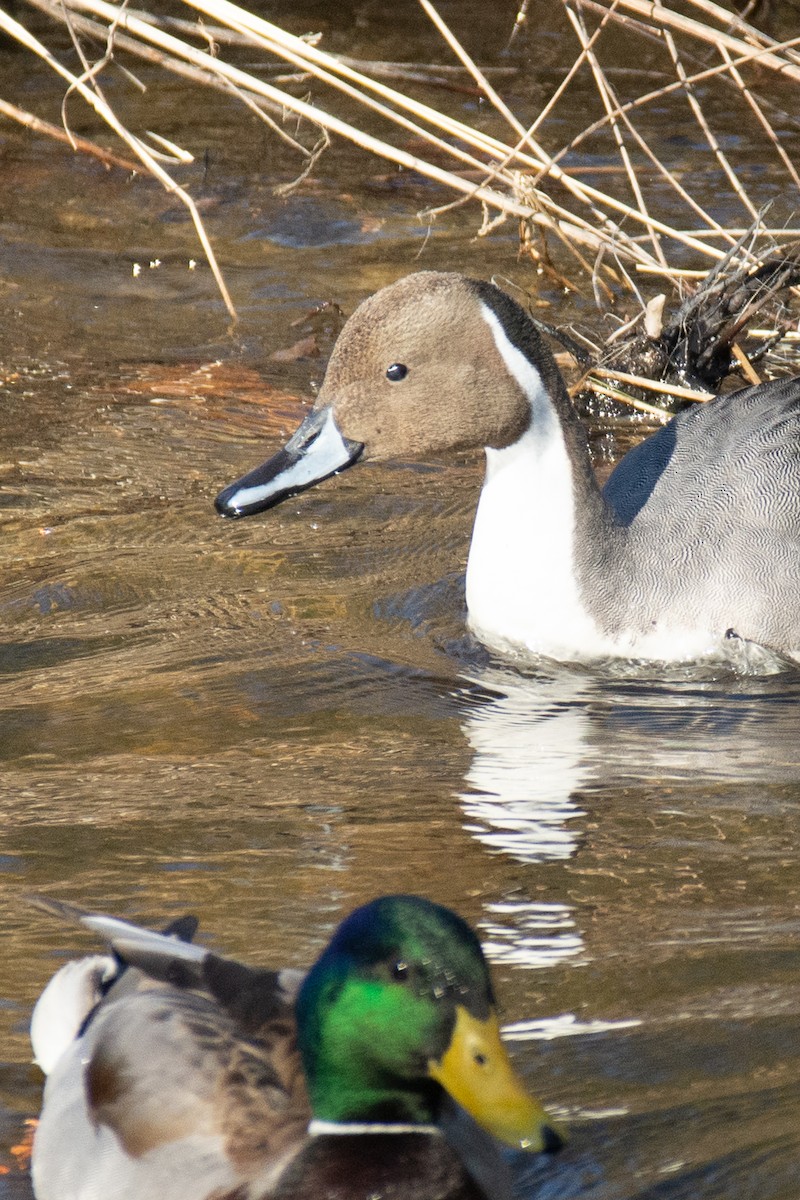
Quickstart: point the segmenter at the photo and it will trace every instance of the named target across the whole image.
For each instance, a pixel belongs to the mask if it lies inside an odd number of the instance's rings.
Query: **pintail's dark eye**
[[[401,363],[393,363],[386,369],[386,377],[391,382],[398,382],[404,379],[408,373],[408,367]]]
[[[393,979],[400,982],[404,982],[408,977],[408,965],[403,961],[398,959],[392,966],[391,972]]]

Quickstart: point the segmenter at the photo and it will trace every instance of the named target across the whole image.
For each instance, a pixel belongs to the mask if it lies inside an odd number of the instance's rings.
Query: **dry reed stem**
[[[793,163],[784,149],[780,144],[761,107],[744,81],[739,71],[731,58],[728,49],[721,45],[720,51],[732,78],[740,89],[742,95],[761,126],[768,140],[774,148],[787,172],[800,193],[800,178]]]
[[[688,1],[706,17],[717,21],[727,29],[736,29],[745,40],[762,44],[766,47],[774,47],[778,45],[776,41],[746,21],[745,16],[726,9],[710,0],[690,0]]]
[[[187,45],[168,33],[130,16],[122,9],[101,0],[69,0],[69,7],[97,13],[109,20],[118,20],[120,27],[178,57],[202,66],[255,95],[268,100],[333,133],[342,136],[367,150],[406,168],[427,176],[449,188],[474,196],[494,207],[516,216],[531,216],[531,210],[506,195],[487,188],[476,187],[450,172],[361,131],[339,118],[221,60]],[[204,3],[200,0],[185,0],[193,7],[213,11],[219,8],[219,1]]]
[[[595,51],[589,47],[589,40],[582,22],[574,11],[568,5],[565,10],[574,28],[582,50],[589,64],[602,103],[606,111],[616,146],[638,208],[643,214],[646,220],[656,258],[663,267],[667,265],[660,239],[649,218],[647,206],[627,149],[622,131],[613,110],[618,106],[613,98],[613,92],[597,59]]]
[[[645,19],[645,23],[658,21],[658,25],[650,24],[650,28],[658,35],[661,29],[684,34],[709,46],[718,47],[724,45],[735,55],[741,54],[749,49],[747,43],[722,31],[713,30],[700,22],[687,17],[653,0],[610,0],[613,4],[632,12]],[[796,82],[800,82],[800,67],[786,61],[765,46],[764,53],[759,58],[760,66],[773,70]],[[593,7],[608,10],[608,0],[594,0]],[[764,36],[750,27],[760,45],[764,46]],[[725,12],[730,19],[732,14],[713,5],[718,12]],[[587,0],[575,0],[582,6]]]
[[[738,363],[746,379],[753,385],[760,385],[763,381],[753,366],[748,356],[736,341],[731,346],[732,352]]]
[[[340,72],[361,86],[374,91],[401,109],[412,112],[420,119],[427,121],[449,136],[460,139],[480,152],[509,161],[513,159],[534,170],[546,169],[546,162],[523,152],[522,147],[528,140],[525,131],[519,125],[520,144],[512,148],[482,132],[473,129],[376,81],[364,76],[313,47],[308,47],[298,39],[248,12],[242,24],[237,27],[249,30],[256,41],[272,51],[306,63],[310,69],[321,68],[324,63],[332,74]],[[233,14],[244,12],[226,0],[186,0],[194,7],[215,15],[219,19],[237,20]],[[550,209],[557,217],[563,211],[545,196],[539,198],[542,207]],[[459,188],[471,196],[492,201],[478,188]],[[504,206],[504,211],[532,217],[538,206],[534,205],[531,211],[522,214]],[[472,63],[473,76],[482,87],[483,76]],[[462,48],[458,56],[471,62]],[[445,145],[451,154],[454,149]]]
[[[70,7],[101,14],[110,21],[118,20],[121,27],[173,53],[212,68],[255,93],[268,98],[373,152],[510,214],[538,221],[541,217],[536,206],[528,206],[490,188],[472,185],[449,172],[363,133],[344,122],[223,62],[187,46],[170,35],[134,18],[102,0],[71,0]],[[444,131],[488,151],[510,152],[503,144],[406,97],[374,80],[370,80],[311,46],[225,0],[185,0],[193,7],[219,20],[228,21],[239,31],[251,35],[256,42],[294,62],[304,63],[319,73],[323,62],[334,72],[342,72],[386,96],[405,109],[416,112],[426,120],[436,121]],[[572,194],[591,204],[593,197],[626,217],[641,222],[642,216],[637,210],[569,177],[558,169],[555,174]],[[624,250],[643,262],[648,258],[599,208],[591,207],[591,215],[604,224],[607,234],[618,251]],[[688,247],[712,258],[719,257],[719,252],[690,234],[678,238]],[[541,207],[551,210],[557,220],[563,215],[575,220],[576,216],[557,205],[547,197],[541,197]],[[542,165],[530,156],[519,153],[514,155],[538,169]],[[674,234],[667,224],[657,223],[657,228],[669,236]],[[403,123],[397,114],[389,114],[397,123]],[[334,85],[342,89],[342,82],[337,80]]]
[[[237,32],[246,35],[253,35],[257,32],[266,30],[271,37],[276,34],[275,43],[269,48],[282,50],[285,57],[301,66],[308,66],[310,60],[323,61],[330,64],[334,69],[358,76],[347,68],[331,59],[299,39],[295,39],[265,22],[222,0],[209,0],[205,3],[200,3],[196,0],[192,5],[219,19],[235,23]],[[444,182],[468,196],[474,196],[504,211],[519,215],[526,215],[541,222],[541,215],[534,217],[532,213],[525,213],[501,194],[480,186],[472,186],[463,181],[453,182],[458,178],[449,173],[440,172],[430,164],[426,164],[427,171],[418,159],[411,162],[403,160],[402,152],[381,150],[372,139],[357,135],[353,138],[366,148],[376,150],[406,166],[419,170],[440,182]],[[619,251],[623,248],[641,261],[646,261],[647,257],[632,250],[630,239],[619,230],[604,213],[595,211],[592,215],[604,222],[606,232]],[[580,183],[571,183],[563,173],[554,172],[573,194],[583,199],[584,203],[592,203],[594,194],[600,202],[608,202],[609,197]],[[144,29],[135,26],[134,20],[114,13],[112,17],[107,10],[111,6],[105,6],[96,2],[92,4],[77,4],[76,7],[102,12],[110,21],[116,19],[125,27],[134,30],[141,37]],[[718,257],[719,252],[701,241],[695,235],[680,235],[678,239],[688,246],[710,257]],[[299,112],[299,103],[285,93],[278,93],[270,97],[276,102],[281,102]],[[545,197],[542,208],[549,208],[556,220],[564,216],[570,216],[574,219],[574,214],[564,212]],[[612,200],[611,207],[624,214],[642,220],[642,215],[629,206],[622,205]],[[466,138],[469,132],[459,123],[450,123],[449,133]],[[319,122],[336,131],[352,136],[352,131],[337,127],[329,118],[327,122],[323,120]],[[370,85],[373,89],[379,88],[385,94],[390,95],[393,101],[397,101],[398,94],[391,89],[382,88],[373,81]],[[673,236],[674,230],[659,222],[655,227],[668,236]],[[433,111],[435,117],[440,120],[439,115],[433,110],[425,110],[423,116],[428,119]],[[494,149],[493,145],[483,138],[483,150]],[[312,119],[320,114],[307,112],[301,115],[307,115]],[[243,20],[237,25],[237,14],[243,14]],[[358,75],[359,84],[364,84],[365,78]],[[223,66],[216,60],[217,70]],[[246,86],[240,79],[239,86]],[[173,40],[172,51],[176,50]],[[506,153],[512,152],[506,147]],[[539,168],[543,164],[535,163]],[[398,120],[396,114],[392,118]]]
[[[351,98],[356,100],[380,115],[388,118],[415,136],[426,141],[435,148],[460,160],[466,165],[479,170],[486,170],[485,162],[436,136],[422,126],[389,109],[385,104],[374,100],[363,90],[369,78],[354,69],[347,60],[331,58],[298,38],[293,41],[316,52],[307,56],[296,51],[292,44],[282,40],[272,43],[270,39],[263,39],[263,48],[280,55],[287,61]],[[335,63],[354,83],[338,78],[324,65],[325,61],[332,67]],[[255,39],[253,32],[239,35],[248,43],[262,44],[262,39]],[[393,94],[391,90],[381,85],[379,92]],[[415,105],[410,103],[408,111],[414,111]]]
[[[115,25],[114,46],[201,85],[235,96],[252,111],[290,148],[308,160],[315,160],[318,156],[317,146],[309,150],[287,132],[278,122],[271,119],[266,111],[268,107],[279,113],[283,111],[283,106],[263,100],[254,100],[247,92],[220,76],[216,70],[210,71],[179,59],[163,51],[147,45],[123,32]],[[72,11],[69,19],[75,27],[95,38],[104,40],[108,27]],[[63,20],[63,6],[60,0],[26,0],[34,7],[58,20]],[[196,33],[197,22],[181,22],[190,25]],[[185,161],[191,161],[192,155],[185,155]]]
[[[650,390],[684,399],[700,402],[706,402],[714,397],[714,393],[698,389],[694,389],[668,383],[604,367],[596,366],[587,373],[586,378],[592,379],[595,375],[603,378],[633,385],[645,390]]]
[[[451,31],[430,0],[418,0],[419,4],[458,59],[471,75],[484,95],[507,122],[522,144],[527,144],[538,158],[545,162],[549,158],[543,148],[534,141],[531,134],[527,132],[490,83],[484,74]]]
[[[733,240],[728,233],[682,186],[680,182],[658,158],[631,123],[627,114],[635,107],[635,101],[622,105],[618,104],[586,130],[561,149],[553,158],[557,162],[578,147],[589,134],[597,132],[608,124],[612,124],[616,118],[621,117],[640,148],[657,170],[684,202],[705,224],[704,237],[711,236],[715,233],[731,241]],[[662,92],[652,93],[652,98],[658,98]]]
[[[118,156],[89,140],[72,134],[68,134],[61,128],[5,101],[0,98],[0,114],[38,133],[42,133],[52,138],[63,142],[78,150],[97,158],[108,166],[116,166],[128,172],[136,172],[140,170],[140,164]]]
[[[655,100],[678,88],[685,92],[694,114],[712,150],[739,198],[753,220],[759,220],[759,214],[727,161],[696,100],[692,87],[694,81],[711,76],[711,71],[698,72],[694,77],[688,75],[684,69],[672,35],[665,30],[663,36],[679,77],[675,82],[606,113],[606,117],[595,122],[555,157],[560,158],[570,149],[574,149],[588,136],[607,123],[614,127],[615,118],[624,114],[645,101]],[[733,236],[725,230],[697,205],[693,198],[655,156],[630,123],[629,129],[651,161],[688,206],[694,210],[718,234],[733,242]],[[610,9],[588,0],[575,0],[583,7],[591,8],[601,13],[603,21],[616,16],[616,7],[623,0],[613,0]],[[748,100],[750,107],[755,109],[769,133],[770,142],[777,147],[777,140],[766,119],[750,94]],[[762,45],[743,61],[762,56],[767,51]],[[728,55],[728,61],[713,72],[721,74],[729,70],[732,61]],[[786,237],[787,229],[769,231],[773,236]],[[737,72],[735,80],[740,91],[743,87],[741,77]],[[565,0],[565,9],[571,18],[569,0]],[[792,167],[790,175],[794,182],[797,174]]]
[[[761,46],[731,59],[730,68],[726,62],[696,71],[687,77],[687,81],[691,86],[706,82],[716,77],[723,78],[737,68],[749,65],[758,65],[766,50]],[[629,112],[657,101],[666,99],[671,93],[684,90],[683,80],[677,79],[672,82],[628,101],[619,108],[618,113]],[[609,116],[603,116],[591,123],[555,156],[556,162],[566,153],[577,148],[586,140],[608,124]],[[581,0],[582,7],[597,10],[604,20],[615,14],[590,0]],[[778,49],[785,53],[795,46],[800,46],[800,36],[778,43]],[[732,84],[738,91],[738,86],[733,79]]]
[[[351,78],[357,74],[359,84],[381,93],[394,104],[438,125],[447,133],[474,145],[482,145],[486,153],[510,154],[511,148],[395,91],[347,68],[335,59],[226,0],[185,0],[193,7],[244,32],[250,31],[259,42],[294,61],[294,55],[310,64],[326,64],[332,73],[346,73]],[[642,258],[641,252],[633,251],[631,239],[602,210],[603,205],[638,224],[647,222],[638,210],[586,184],[573,180],[544,155],[544,163],[517,150],[514,155],[521,162],[537,171],[543,167],[577,199],[589,206],[592,217],[603,224],[610,240],[617,250],[632,253],[634,258]],[[451,175],[450,186],[512,214],[533,217],[533,212],[522,212],[509,201],[498,202],[498,193],[479,187],[453,184]],[[713,259],[720,258],[720,252],[695,236],[681,235],[678,239],[687,247]],[[424,170],[417,159],[414,168],[443,183],[442,173],[433,169]],[[393,155],[385,150],[377,152],[405,166],[403,151],[395,150]],[[675,233],[666,223],[653,221],[654,228],[673,238]],[[376,140],[362,135],[350,139],[367,148]],[[548,197],[541,196],[540,208],[556,212],[556,207]],[[512,119],[522,138],[528,139],[526,133],[512,115]],[[483,77],[476,66],[472,64],[473,77],[480,81]],[[462,48],[459,57],[471,61]]]
[[[0,29],[41,58],[77,92],[132,150],[151,174],[158,178],[167,191],[181,200],[190,212],[197,234],[213,273],[227,310],[234,320],[238,318],[195,203],[189,194],[177,185],[140,139],[131,134],[118,119],[113,111],[99,95],[54,58],[46,48],[18,22],[0,9]]]
[[[657,275],[675,280],[676,279],[698,280],[705,279],[708,274],[708,269],[702,269],[678,268],[671,267],[665,271],[663,268],[652,266],[648,264],[636,264],[637,272],[650,275]]]
[[[554,109],[571,84],[584,62],[587,54],[594,46],[595,42],[599,39],[605,27],[609,14],[605,14],[601,20],[596,30],[590,35],[588,42],[570,68],[565,77],[555,90],[531,126],[528,133],[532,136]],[[553,161],[557,163],[560,155],[555,155]]]
[[[520,140],[520,145],[524,142],[530,145],[536,156],[544,161],[540,170],[559,182],[575,197],[590,205],[594,213],[620,251],[624,247],[630,254],[631,248],[630,239],[602,211],[603,203],[615,211],[647,225],[652,235],[656,231],[667,233],[669,227],[650,219],[639,209],[632,208],[611,196],[571,178],[561,169],[539,144],[533,141],[531,131],[526,131],[489,84],[477,66],[450,31],[429,0],[419,0],[419,2],[478,83],[489,99],[509,122]],[[702,251],[712,257],[716,257],[716,251],[709,247],[703,247]],[[599,199],[601,206],[594,204]],[[543,197],[542,204],[548,203]],[[619,0],[611,0],[615,5]],[[700,244],[692,248],[700,249]]]
[[[615,400],[658,419],[662,423],[666,423],[674,415],[670,412],[657,406],[648,403],[630,395],[620,389],[605,385],[596,380],[592,380],[587,374],[576,384],[569,388],[569,395],[574,396],[585,390],[590,390],[601,396]]]
[[[695,120],[702,131],[711,150],[721,167],[733,189],[753,220],[758,220],[757,210],[746,194],[703,113],[702,108],[697,100],[694,88],[688,81],[688,76],[684,68],[676,45],[671,33],[665,31],[664,40],[675,67],[678,78],[684,87],[686,98]]]
[[[800,60],[790,54],[800,38],[779,44],[710,0],[688,0],[693,10],[722,25],[722,31],[651,0],[560,0],[578,38],[578,58],[534,122],[526,130],[444,21],[431,0],[418,1],[456,57],[514,134],[509,144],[418,101],[364,73],[352,60],[340,59],[227,0],[183,0],[201,15],[196,24],[177,18],[157,19],[101,0],[27,0],[68,24],[77,43],[77,30],[105,39],[106,51],[99,63],[83,62],[83,76],[73,76],[42,48],[35,50],[124,138],[150,172],[191,207],[191,200],[158,165],[155,153],[108,116],[110,109],[93,81],[118,47],[236,96],[305,157],[302,180],[333,133],[372,153],[422,175],[460,195],[459,204],[476,198],[484,207],[483,233],[506,214],[515,216],[561,240],[595,287],[610,295],[605,278],[618,283],[624,260],[635,263],[638,271],[665,275],[676,284],[692,272],[669,267],[664,238],[710,263],[727,263],[731,250],[714,244],[720,239],[733,243],[739,262],[753,254],[751,248],[733,241],[739,232],[719,225],[694,199],[632,124],[632,111],[681,89],[718,165],[751,218],[758,219],[757,209],[725,156],[692,87],[715,76],[734,88],[779,159],[792,185],[800,190],[800,177],[766,117],[766,102],[754,95],[740,73],[748,63],[781,73],[788,84],[800,81]],[[420,138],[455,165],[482,173],[478,184],[360,129],[330,112],[227,63],[218,56],[218,43],[255,46],[366,108],[404,134]],[[621,104],[600,58],[601,34],[612,22],[659,41],[669,55],[677,79],[654,91]],[[565,98],[582,68],[590,69],[604,114],[554,156],[541,145],[536,133]],[[566,153],[607,126],[634,200],[630,204],[587,183],[559,165]],[[669,223],[651,211],[632,151],[635,145],[702,227],[684,228],[685,222]],[[277,109],[325,131],[309,150],[266,114]],[[691,74],[677,37],[697,46],[717,48],[724,62]],[[600,13],[599,27],[591,32],[585,28],[581,11]],[[162,26],[202,39],[206,48],[198,49]],[[760,235],[798,236],[799,230],[766,230],[760,225]],[[558,199],[539,186],[545,179],[558,188]],[[530,248],[541,263],[549,264],[545,242],[542,253]],[[590,247],[596,256],[593,267],[580,248]],[[430,218],[451,207],[450,203],[428,211]],[[203,244],[213,269],[215,265],[206,239]]]
[[[230,23],[249,38],[250,43],[290,61],[320,78],[325,82],[366,104],[365,95],[371,92],[402,111],[409,112],[419,120],[426,121],[446,135],[458,138],[490,158],[506,152],[508,148],[502,142],[468,126],[362,73],[350,65],[350,61],[329,55],[261,18],[225,0],[184,0],[192,7]],[[526,155],[523,164],[537,169],[542,164]],[[353,85],[355,91],[344,88],[344,80]],[[415,128],[414,132],[424,137],[429,135]],[[398,117],[387,110],[394,120]]]

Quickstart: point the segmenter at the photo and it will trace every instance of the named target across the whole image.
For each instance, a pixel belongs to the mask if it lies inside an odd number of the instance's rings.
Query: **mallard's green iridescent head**
[[[305,981],[297,1003],[299,1038],[314,1116],[334,1122],[430,1123],[436,1120],[444,1089],[488,1131],[510,1144],[536,1150],[557,1148],[562,1138],[516,1076],[500,1040],[491,981],[479,941],[469,926],[453,912],[417,896],[385,896],[355,911],[340,927]]]

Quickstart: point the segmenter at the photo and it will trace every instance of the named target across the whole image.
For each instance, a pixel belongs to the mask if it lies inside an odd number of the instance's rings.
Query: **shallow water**
[[[327,298],[349,311],[363,295],[409,269],[459,266],[530,283],[510,227],[474,243],[475,213],[460,210],[427,237],[413,213],[433,198],[426,183],[403,189],[377,164],[337,146],[303,190],[279,202],[269,189],[283,163],[262,132],[214,99],[199,118],[175,89],[167,134],[211,151],[203,186],[212,233],[243,320],[232,338],[208,270],[188,268],[198,251],[184,214],[154,185],[105,170],[7,126],[0,130],[1,399],[0,790],[5,824],[0,856],[2,1062],[0,1073],[0,1197],[30,1195],[11,1152],[41,1096],[25,1033],[32,1002],[58,963],[91,943],[24,905],[24,893],[42,891],[157,925],[182,910],[196,911],[212,944],[254,962],[305,965],[343,914],[376,893],[412,889],[451,905],[476,924],[495,966],[506,1025],[521,1072],[573,1131],[569,1147],[552,1161],[519,1164],[522,1196],[601,1200],[797,1200],[800,1157],[800,957],[800,752],[797,675],[743,678],[724,670],[542,667],[525,673],[492,660],[464,633],[462,576],[482,466],[479,458],[355,469],[265,516],[230,524],[212,513],[215,492],[274,448],[297,422],[337,329],[336,313],[306,314]],[[399,58],[413,23],[389,30],[364,6],[359,53]],[[8,93],[48,96],[50,80],[11,54],[2,60]],[[321,357],[280,364],[268,356],[314,331]],[[557,321],[562,297],[543,291],[544,317]]]

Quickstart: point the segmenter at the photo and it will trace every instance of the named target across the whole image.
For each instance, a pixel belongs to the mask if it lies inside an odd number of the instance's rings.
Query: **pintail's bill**
[[[249,516],[274,506],[355,463],[364,451],[364,445],[343,437],[337,426],[331,409],[327,407],[310,411],[285,447],[264,463],[222,490],[215,500],[215,507],[221,515],[231,518]]]

